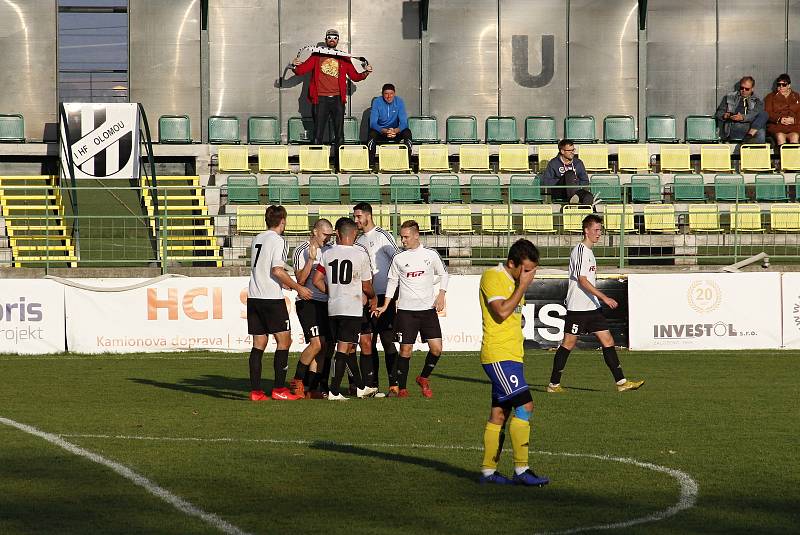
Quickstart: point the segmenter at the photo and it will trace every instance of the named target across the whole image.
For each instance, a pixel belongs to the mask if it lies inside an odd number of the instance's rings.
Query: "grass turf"
[[[480,462],[482,433],[489,406],[489,385],[474,354],[445,354],[431,380],[436,397],[426,401],[414,387],[410,399],[249,403],[246,356],[203,353],[90,357],[0,357],[0,416],[39,428],[127,466],[179,496],[249,532],[399,533],[526,533],[561,530],[630,520],[664,511],[678,502],[679,487],[675,479],[665,474],[614,461],[539,453],[583,453],[627,457],[685,471],[699,483],[697,505],[668,518],[619,530],[626,533],[777,533],[797,530],[800,477],[796,468],[796,410],[797,352],[620,353],[628,376],[648,380],[641,391],[617,394],[599,352],[575,351],[564,374],[565,395],[544,394],[553,352],[529,351],[526,356],[526,375],[535,400],[530,465],[553,481],[545,488],[483,487],[475,483]],[[11,427],[0,424],[0,533],[213,533],[215,529],[181,513],[115,473]],[[231,439],[222,441],[140,440],[116,436],[137,437]],[[499,468],[511,473],[510,439]],[[424,356],[418,353],[412,362],[412,375],[420,368]],[[271,359],[264,357],[265,376],[271,376]]]

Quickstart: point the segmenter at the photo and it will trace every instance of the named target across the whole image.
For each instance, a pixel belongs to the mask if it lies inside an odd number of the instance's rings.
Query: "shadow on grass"
[[[568,392],[572,390],[576,391],[595,392],[600,392],[603,390],[599,389],[582,387],[572,386],[564,386],[563,388]],[[537,384],[535,385],[530,385],[530,390],[538,392],[542,392],[546,393],[547,384]]]
[[[458,376],[450,375],[439,373],[434,373],[431,375],[444,379],[464,382],[471,383],[486,384],[490,384],[489,379],[485,379],[470,377]]]
[[[248,378],[235,378],[216,375],[204,375],[198,378],[187,378],[175,383],[171,383],[141,378],[128,378],[134,383],[193,394],[199,394],[221,399],[240,400],[245,400],[249,399],[250,386]],[[266,391],[270,391],[274,382],[270,380],[262,380],[262,388]]]

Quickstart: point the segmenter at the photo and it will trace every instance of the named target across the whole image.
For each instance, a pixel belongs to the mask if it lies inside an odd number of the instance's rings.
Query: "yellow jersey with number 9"
[[[509,360],[523,362],[522,308],[525,302],[523,298],[514,311],[506,320],[498,323],[489,311],[489,303],[495,300],[510,298],[516,287],[516,283],[503,265],[499,265],[484,272],[480,281],[479,297],[482,315],[482,328],[481,363],[486,364]]]

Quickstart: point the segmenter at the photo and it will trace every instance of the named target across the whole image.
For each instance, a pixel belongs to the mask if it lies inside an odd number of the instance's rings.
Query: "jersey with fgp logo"
[[[434,292],[435,276],[440,277],[439,285],[441,290],[446,290],[449,276],[439,255],[435,250],[420,246],[414,249],[407,249],[395,255],[389,269],[386,296],[393,296],[395,291],[399,286],[398,309],[414,311],[433,309],[435,298]]]
[[[583,311],[599,309],[601,306],[598,298],[584,290],[579,284],[579,277],[584,275],[592,285],[596,287],[596,260],[591,248],[586,247],[582,242],[574,247],[570,255],[568,288],[565,303],[567,310],[572,311]]]

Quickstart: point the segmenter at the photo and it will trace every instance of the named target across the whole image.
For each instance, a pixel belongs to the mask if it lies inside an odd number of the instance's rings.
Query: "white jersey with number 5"
[[[572,311],[582,311],[595,310],[601,307],[599,300],[597,297],[585,291],[579,284],[579,276],[585,276],[592,285],[596,287],[596,272],[597,266],[595,257],[591,248],[586,247],[582,242],[574,247],[570,255],[569,270],[569,278],[567,295],[565,303],[567,310]]]
[[[259,234],[253,239],[251,249],[251,275],[248,288],[248,297],[259,299],[284,299],[281,283],[272,275],[272,267],[279,267],[284,268],[288,252],[288,245],[282,236],[272,230],[268,230]]]
[[[325,275],[328,292],[328,312],[330,316],[350,316],[359,317],[363,316],[362,291],[362,281],[370,281],[372,277],[372,268],[367,251],[361,245],[334,245],[323,253],[316,269]]]

